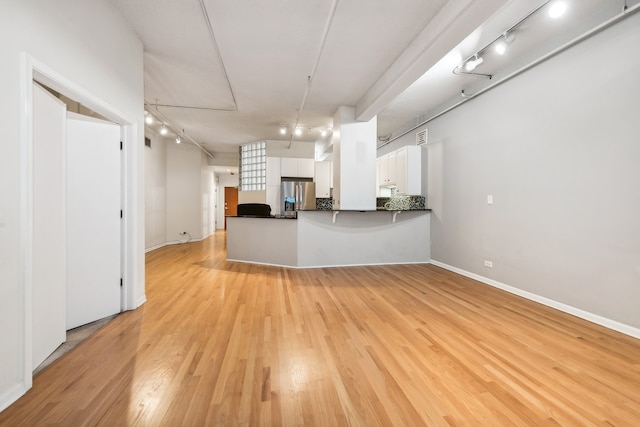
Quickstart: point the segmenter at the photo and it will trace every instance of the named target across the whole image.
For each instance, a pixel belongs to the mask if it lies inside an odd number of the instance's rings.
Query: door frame
[[[23,321],[19,326],[23,343],[23,365],[21,382],[26,392],[32,385],[33,319],[33,244],[33,218],[32,214],[33,198],[33,92],[32,87],[34,80],[84,105],[119,125],[123,144],[121,192],[123,214],[121,226],[121,271],[123,282],[121,293],[121,310],[134,309],[145,301],[135,301],[135,280],[140,276],[136,249],[136,226],[137,210],[135,185],[137,169],[135,165],[135,145],[138,131],[136,121],[128,119],[124,114],[114,107],[28,54],[21,53],[20,108],[20,167],[21,189],[20,208],[21,216],[19,253],[21,266],[19,280],[19,285],[22,291],[22,301]]]

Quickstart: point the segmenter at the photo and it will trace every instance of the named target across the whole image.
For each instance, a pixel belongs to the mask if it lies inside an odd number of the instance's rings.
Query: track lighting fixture
[[[474,72],[475,69],[484,62],[482,55],[487,52],[488,48],[493,45],[496,53],[502,56],[506,51],[508,46],[515,38],[514,32],[524,22],[549,4],[548,13],[549,17],[554,19],[563,15],[567,9],[566,1],[556,0],[544,2],[519,20],[496,38],[478,50],[472,55],[455,67],[452,72],[457,75],[471,75],[492,78],[493,74],[485,74]]]
[[[328,134],[332,132],[332,128],[330,127],[325,127],[327,128],[322,128],[320,133],[322,137],[326,137]]]
[[[178,135],[176,138],[176,143],[179,144],[181,143],[181,139]]]
[[[165,135],[167,135],[168,131],[168,130],[164,124],[163,124],[160,130],[160,134],[164,136]]]
[[[299,137],[303,135],[315,135],[324,138],[332,132],[332,126],[313,126],[302,124],[279,124],[279,133],[282,135],[286,135],[291,130],[291,135]]]
[[[148,124],[152,124],[154,120],[153,121],[153,116],[151,114],[147,114],[145,118],[145,123]]]
[[[515,39],[515,35],[511,32],[505,32],[502,37],[499,38],[495,45],[495,50],[499,55],[503,55],[506,51],[509,44]]]
[[[465,71],[470,72],[474,71],[476,68],[484,62],[483,58],[478,56],[478,54],[475,54],[473,58],[469,59],[464,65]]]

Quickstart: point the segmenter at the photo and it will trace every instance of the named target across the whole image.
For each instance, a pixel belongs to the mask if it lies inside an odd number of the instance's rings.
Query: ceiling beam
[[[374,117],[394,100],[399,95],[484,22],[506,4],[509,0],[449,0],[423,30],[365,94],[356,105],[356,119],[362,121],[367,121]]]

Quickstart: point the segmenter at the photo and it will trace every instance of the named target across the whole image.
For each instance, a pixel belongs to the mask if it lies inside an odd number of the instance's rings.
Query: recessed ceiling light
[[[566,12],[567,8],[567,4],[563,1],[557,1],[551,4],[548,12],[549,16],[553,19],[559,18],[561,16]]]

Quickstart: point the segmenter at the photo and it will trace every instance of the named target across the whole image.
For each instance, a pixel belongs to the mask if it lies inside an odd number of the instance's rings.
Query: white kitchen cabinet
[[[384,186],[395,185],[396,181],[396,152],[391,152],[379,158],[379,186]]]
[[[266,184],[267,186],[271,185],[275,185],[280,186],[281,170],[281,162],[280,164],[281,159],[278,157],[266,157]]]
[[[271,215],[278,215],[281,213],[280,190],[280,184],[276,185],[266,185],[266,203],[270,205],[271,209]]]
[[[315,159],[308,159],[298,159],[298,177],[310,178],[314,178],[315,163]]]
[[[289,177],[314,178],[314,168],[315,164],[314,159],[300,158],[290,158],[282,157],[280,160],[280,177]]]
[[[421,164],[422,148],[417,146],[405,146],[396,151],[396,180],[397,194],[406,195],[421,195]]]
[[[331,183],[332,179],[331,168],[331,162],[315,162],[315,166],[314,181],[316,185],[316,198],[329,198],[330,196]]]
[[[298,169],[298,158],[288,158],[282,157],[284,158],[280,158],[280,177],[297,177]]]
[[[378,190],[381,187],[392,186],[396,186],[396,194],[401,195],[421,195],[421,148],[417,146],[406,146],[378,158]]]
[[[406,166],[407,158],[407,147],[403,147],[403,148],[396,150],[396,172],[395,176],[396,192],[398,194],[406,194],[407,186],[407,164]]]
[[[378,176],[377,181],[379,182],[379,186],[383,186],[388,185],[388,159],[387,154],[378,158],[377,160],[378,162],[377,167]]]

